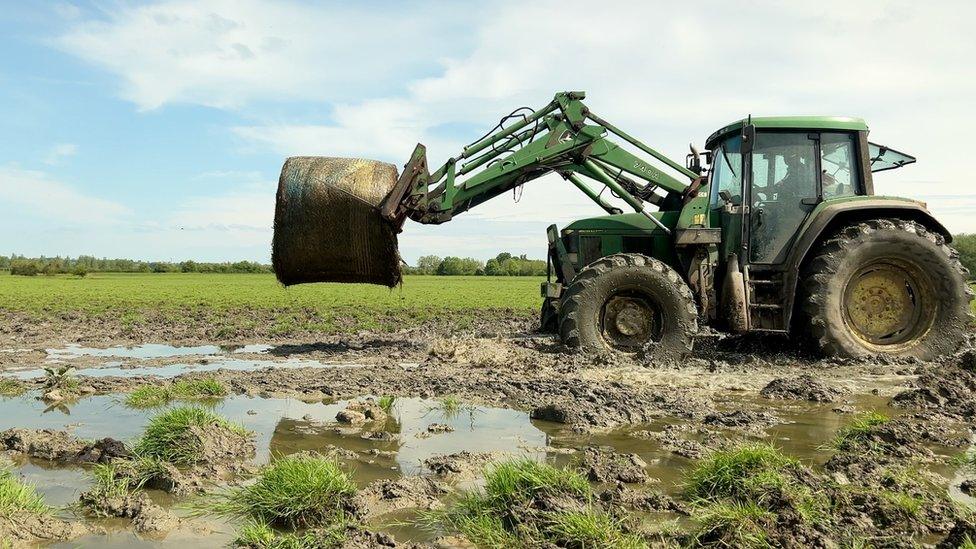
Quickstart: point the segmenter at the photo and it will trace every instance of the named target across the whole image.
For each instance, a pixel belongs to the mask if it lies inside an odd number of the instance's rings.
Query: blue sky
[[[0,20],[0,253],[120,256],[154,260],[268,260],[276,176],[285,156],[303,154],[370,157],[402,164],[417,141],[426,142],[434,161],[447,157],[516,106],[543,104],[559,89],[584,89],[592,109],[675,158],[683,158],[689,141],[700,144],[711,131],[746,114],[828,114],[864,116],[872,129],[872,139],[918,155],[918,165],[877,176],[877,192],[923,198],[953,231],[976,231],[976,194],[968,182],[976,109],[975,41],[968,23],[976,14],[972,3],[864,2],[750,3],[560,2],[334,2],[299,3],[250,0],[134,2],[4,2]],[[502,250],[544,256],[544,226],[598,213],[592,204],[557,177],[529,184],[519,204],[504,196],[439,227],[408,225],[400,243],[408,262],[423,253],[488,257]]]

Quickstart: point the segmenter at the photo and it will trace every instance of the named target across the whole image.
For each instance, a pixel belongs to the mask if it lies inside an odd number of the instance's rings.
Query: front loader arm
[[[681,195],[699,175],[659,153],[592,113],[581,101],[586,95],[582,92],[558,93],[548,105],[529,114],[514,114],[504,119],[484,137],[464,148],[460,155],[451,158],[432,174],[428,170],[425,146],[418,144],[397,183],[381,207],[382,216],[400,226],[407,217],[422,223],[435,224],[448,221],[456,215],[536,178],[555,172],[567,179],[609,213],[620,213],[588,185],[584,178],[593,180],[607,187],[636,211],[644,214],[665,231],[671,232],[644,210],[644,202],[660,205],[662,198],[651,191],[658,188],[667,194]],[[655,167],[648,161],[629,152],[607,138],[607,134],[614,134],[690,180],[684,182]],[[507,126],[505,122],[513,117],[521,119]]]

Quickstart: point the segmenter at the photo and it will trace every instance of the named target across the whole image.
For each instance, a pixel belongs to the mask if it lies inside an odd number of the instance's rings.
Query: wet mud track
[[[933,364],[826,361],[800,354],[783,341],[703,340],[696,356],[679,363],[664,364],[612,356],[580,357],[514,321],[507,336],[475,331],[461,338],[437,330],[339,336],[323,340],[174,345],[158,342],[111,346],[18,342],[1,352],[4,379],[14,380],[26,393],[0,398],[0,429],[51,430],[56,440],[88,441],[109,438],[133,445],[153,415],[180,402],[140,409],[126,404],[127,395],[149,384],[168,388],[189,380],[215,380],[229,393],[206,403],[210,410],[253,432],[255,453],[221,482],[188,478],[189,494],[146,488],[147,498],[175,519],[168,531],[138,528],[134,518],[96,518],[78,509],[79,496],[92,486],[91,465],[44,445],[4,444],[12,472],[37,486],[49,505],[60,506],[47,527],[37,529],[35,538],[54,544],[98,543],[103,546],[225,546],[233,540],[240,521],[192,514],[192,502],[245,482],[273,457],[312,451],[335,456],[353,474],[369,535],[391,536],[401,545],[459,546],[449,534],[418,526],[418,513],[451,505],[458,491],[481,485],[484,465],[521,456],[581,471],[592,482],[606,508],[640,523],[650,545],[720,545],[734,539],[720,529],[701,536],[701,513],[684,493],[688,473],[715,453],[755,443],[771,445],[802,464],[786,478],[829,497],[834,517],[814,524],[790,519],[797,505],[785,496],[764,527],[778,546],[828,546],[861,539],[895,547],[937,543],[967,536],[967,514],[975,510],[971,487],[976,473],[966,462],[976,426],[976,361],[968,353]],[[845,447],[838,435],[871,412],[886,417]],[[72,388],[50,396],[48,368],[72,367]],[[382,397],[396,397],[395,406],[378,421],[363,413]],[[914,500],[924,504],[924,512],[910,513]]]

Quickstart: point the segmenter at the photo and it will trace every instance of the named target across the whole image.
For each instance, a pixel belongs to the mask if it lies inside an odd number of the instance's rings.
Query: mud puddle
[[[49,348],[45,350],[49,360],[68,360],[83,357],[106,357],[136,359],[153,359],[201,355],[208,356],[230,354],[265,354],[272,350],[273,346],[264,344],[176,346],[165,344],[154,344],[150,343],[134,346],[119,346],[104,348],[97,348],[71,344],[61,348]]]
[[[253,371],[269,368],[284,369],[307,368],[352,368],[365,366],[357,363],[328,363],[315,360],[293,359],[282,361],[242,359],[218,357],[213,359],[195,363],[178,363],[155,366],[142,366],[130,365],[119,362],[109,362],[99,366],[79,368],[74,370],[77,375],[91,377],[111,377],[132,378],[150,376],[169,378],[192,372],[211,372],[219,370],[238,371]],[[43,368],[29,368],[21,370],[11,369],[4,371],[8,376],[26,380],[44,377],[46,373]],[[417,364],[405,363],[403,367],[411,367]]]
[[[526,412],[480,406],[465,406],[459,410],[446,410],[438,400],[414,398],[397,399],[385,422],[356,427],[338,423],[335,416],[349,405],[349,401],[304,402],[294,399],[233,396],[211,406],[215,412],[253,431],[257,450],[255,464],[267,463],[272,457],[307,451],[336,454],[361,488],[379,479],[395,479],[431,473],[424,465],[425,460],[437,456],[467,452],[472,454],[523,455],[545,460],[550,439],[546,432],[533,424]],[[0,429],[17,428],[66,430],[82,440],[109,436],[130,442],[141,434],[150,417],[162,409],[143,410],[126,407],[120,395],[96,395],[50,409],[31,394],[21,397],[0,399]],[[105,547],[162,546],[223,547],[233,538],[237,525],[194,518],[164,539],[142,538],[132,532],[127,522],[113,519],[89,520],[90,524],[105,530],[104,534],[90,535],[55,547],[73,547],[89,544]],[[17,474],[34,483],[50,505],[71,507],[91,484],[90,474],[83,468],[15,456],[11,459]],[[153,500],[183,516],[180,501],[160,492],[150,491]],[[399,537],[424,538],[425,532],[401,524],[396,529]],[[380,520],[379,526],[410,521],[409,510]]]

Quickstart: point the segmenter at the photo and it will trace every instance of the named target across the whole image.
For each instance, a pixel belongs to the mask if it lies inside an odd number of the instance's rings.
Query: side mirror
[[[703,170],[702,169],[700,154],[693,144],[688,144],[691,152],[686,157],[686,168],[697,174],[701,174]]]
[[[741,136],[742,140],[741,151],[744,155],[752,151],[756,136],[756,127],[751,122],[751,114],[749,117],[750,122],[743,126]]]
[[[729,190],[725,189],[719,191],[719,196],[725,204],[732,204],[732,196]]]

